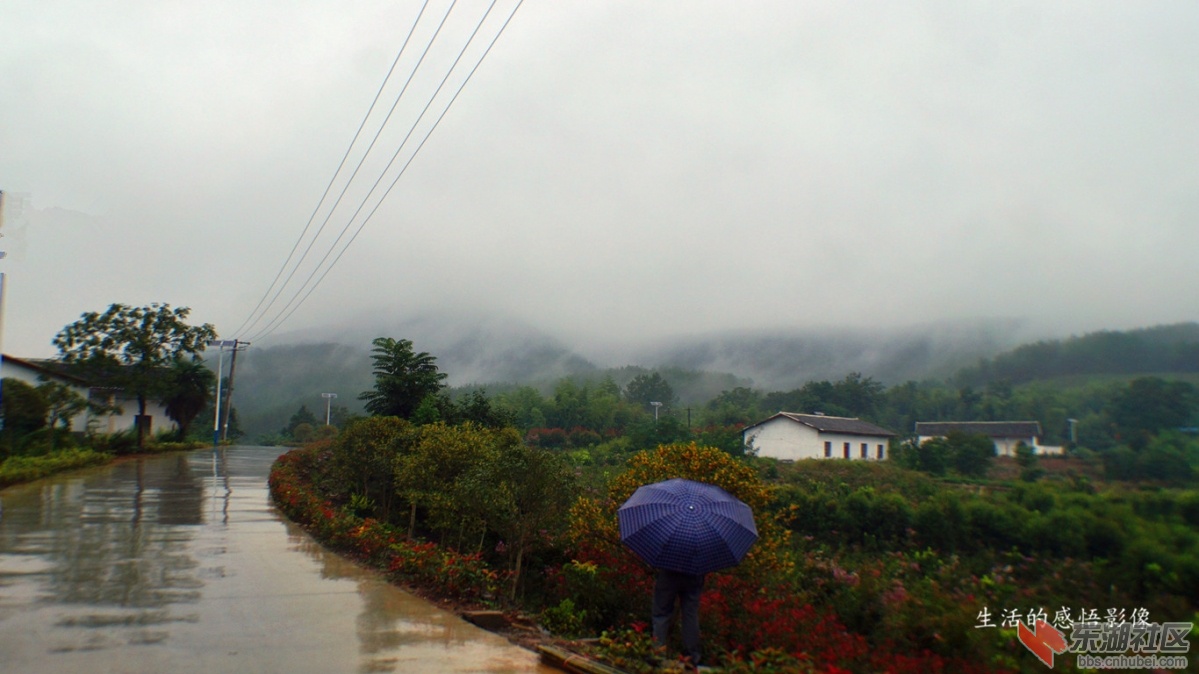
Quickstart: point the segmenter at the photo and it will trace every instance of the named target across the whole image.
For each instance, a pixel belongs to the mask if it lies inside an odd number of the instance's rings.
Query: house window
[[[884,444],[877,444],[877,460],[884,460]]]
[[[851,443],[845,442],[843,446],[843,453],[844,459],[850,459],[851,447]]]
[[[860,448],[860,459],[868,459],[868,443],[861,443]]]
[[[831,441],[825,441],[824,446],[824,454],[825,458],[831,458],[832,454],[832,445]]]

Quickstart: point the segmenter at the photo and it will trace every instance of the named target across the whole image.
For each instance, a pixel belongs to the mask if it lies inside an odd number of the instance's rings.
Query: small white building
[[[874,424],[855,418],[829,416],[821,414],[805,414],[780,412],[770,418],[745,428],[742,433],[745,446],[760,456],[783,460],[818,459],[880,460],[886,459],[889,440],[897,434]]]
[[[1017,444],[1023,443],[1040,455],[1063,454],[1063,448],[1059,446],[1040,445],[1041,429],[1038,421],[1007,421],[1003,422],[916,422],[915,431],[920,444],[929,439],[947,436],[951,431],[986,436],[994,443],[996,454],[1000,456],[1015,457]]]
[[[46,381],[55,381],[66,385],[85,399],[108,406],[119,408],[119,413],[96,416],[88,409],[71,418],[71,428],[76,431],[83,431],[93,422],[97,431],[110,434],[135,428],[138,405],[135,397],[125,395],[121,389],[94,386],[86,380],[61,370],[59,361],[35,359],[23,359],[4,354],[0,363],[0,378],[13,378],[35,387]],[[152,418],[152,429],[173,429],[178,426],[166,415],[163,403],[150,398],[147,402],[146,414]]]

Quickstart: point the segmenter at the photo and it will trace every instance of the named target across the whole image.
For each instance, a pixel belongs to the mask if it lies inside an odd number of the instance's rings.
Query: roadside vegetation
[[[897,442],[885,462],[806,461],[789,464],[744,455],[735,417],[755,418],[765,400],[810,403],[829,413],[895,414],[902,399],[916,418],[938,418],[919,408],[924,385],[889,390],[857,374],[838,382],[818,382],[778,396],[745,390],[726,391],[688,428],[664,377],[645,375],[634,388],[564,381],[550,398],[527,388],[455,402],[428,372],[433,357],[415,353],[410,341],[376,340],[376,388],[363,394],[384,413],[352,421],[338,433],[281,457],[271,476],[272,495],[283,510],[327,543],[389,572],[396,580],[463,603],[522,612],[562,638],[594,638],[575,647],[628,671],[654,671],[655,651],[647,627],[653,572],[619,542],[614,512],[639,484],[683,476],[718,484],[754,507],[762,536],[742,566],[709,576],[701,610],[705,649],[730,671],[814,672],[1039,671],[1044,666],[1017,641],[1015,624],[1041,612],[1050,623],[1141,616],[1153,621],[1193,621],[1199,608],[1199,494],[1194,479],[1199,443],[1183,429],[1193,421],[1197,403],[1189,384],[1135,376],[1090,399],[1092,415],[1110,442],[1087,450],[1074,443],[1067,457],[1040,457],[1023,449],[1016,459],[992,457],[974,436],[955,436],[931,443]],[[1002,400],[1023,401],[1024,392],[991,385],[980,395],[955,395],[953,410],[984,418]],[[413,363],[425,368],[422,399],[387,409],[380,402]],[[656,423],[646,402],[661,402]],[[1055,668],[1071,671],[1072,657]]]
[[[3,424],[0,434],[0,486],[33,480],[61,471],[104,463],[119,455],[137,452],[156,452],[202,446],[190,433],[197,430],[193,422],[211,405],[215,376],[198,357],[206,341],[216,336],[212,325],[192,326],[185,322],[190,310],[157,303],[140,308],[115,303],[103,312],[89,312],[62,329],[52,342],[59,350],[59,360],[49,365],[76,385],[68,385],[53,377],[44,377],[35,385],[12,377],[1,380]],[[122,413],[105,395],[87,396],[80,392],[84,381],[99,391],[120,390],[131,398],[140,418],[144,418],[149,399],[160,399],[177,429],[151,435],[141,423],[131,430],[108,434],[100,431],[108,417]],[[88,428],[73,429],[74,420],[88,418]]]
[[[1040,616],[1061,627],[1088,618],[1194,622],[1199,608],[1199,397],[1194,384],[1195,352],[1182,329],[1114,336],[1109,333],[1018,349],[941,381],[908,382],[889,387],[859,373],[773,393],[735,385],[703,400],[677,395],[674,386],[696,379],[676,370],[625,372],[623,377],[564,378],[551,385],[448,390],[434,357],[405,340],[377,338],[372,355],[374,386],[360,395],[369,417],[330,404],[325,418],[302,406],[275,439],[302,446],[279,459],[269,481],[279,508],[327,543],[431,595],[469,605],[522,613],[589,654],[630,671],[654,672],[657,657],[647,629],[652,572],[619,542],[614,512],[639,484],[683,476],[720,485],[753,507],[762,537],[742,566],[709,576],[701,611],[705,650],[729,671],[806,672],[1041,671],[1042,664],[1016,640],[1016,623]],[[64,358],[98,376],[131,377],[124,385],[167,400],[182,432],[150,438],[133,431],[109,436],[69,424],[90,403],[60,385],[4,379],[0,485],[103,462],[131,452],[205,445],[212,425],[211,374],[194,359],[195,332],[182,340],[193,348],[141,368],[105,352],[85,350],[87,328],[76,325],[59,336]],[[787,464],[746,454],[740,430],[781,410],[859,417],[900,432],[883,462],[807,461]],[[1065,445],[1063,457],[1039,456],[1024,446],[1014,458],[997,458],[981,437],[956,434],[918,444],[910,434],[916,421],[1038,420],[1049,444]],[[136,334],[134,317],[161,316],[163,325],[176,325],[178,309],[114,307],[80,320],[87,326],[120,325]],[[1069,672],[1074,660],[1063,659],[1055,669]]]

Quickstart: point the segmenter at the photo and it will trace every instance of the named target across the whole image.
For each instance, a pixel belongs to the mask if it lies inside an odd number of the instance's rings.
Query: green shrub
[[[0,487],[35,480],[59,472],[105,463],[110,460],[109,456],[86,449],[70,449],[42,456],[27,456],[10,457],[0,464]]]
[[[586,611],[578,609],[570,598],[565,598],[557,605],[546,609],[540,613],[539,623],[553,634],[571,637],[581,635],[586,621]]]

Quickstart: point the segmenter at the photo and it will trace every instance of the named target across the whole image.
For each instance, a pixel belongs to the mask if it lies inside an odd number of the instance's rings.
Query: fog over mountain
[[[379,320],[376,327],[350,326],[281,336],[282,341],[332,343],[369,351],[371,340],[378,336],[412,340],[417,350],[432,353],[453,387],[501,382],[546,382],[572,375],[586,375],[600,369],[631,365],[649,368],[671,367],[731,374],[760,389],[775,390],[797,387],[810,380],[838,378],[855,371],[889,384],[915,379],[949,376],[956,369],[1014,346],[1029,335],[1027,327],[1015,321],[985,321],[863,330],[748,330],[719,332],[662,340],[630,338],[601,344],[576,345],[516,320],[493,315],[486,318],[443,312],[424,312],[415,319],[387,323]]]
[[[5,0],[0,3],[0,187],[7,195],[0,267],[5,276],[3,349],[20,357],[53,356],[52,337],[66,324],[112,303],[191,306],[193,320],[263,348],[302,341],[367,345],[375,330],[351,339],[355,325],[408,325],[419,346],[440,356],[457,382],[503,378],[534,368],[551,375],[591,365],[670,362],[735,370],[767,386],[854,369],[898,379],[971,352],[954,344],[1006,344],[1009,319],[1047,336],[1196,320],[1194,251],[1199,250],[1199,77],[1199,3],[1182,1],[836,2],[524,2],[477,70],[470,70],[516,6],[516,1],[450,0],[404,0],[166,3],[149,0]],[[292,250],[309,251],[265,321],[251,319]],[[425,317],[441,313],[478,318],[441,324]],[[414,41],[387,78],[410,29]]]
[[[1199,321],[1125,330],[1102,330],[1079,335],[1039,334],[1017,321],[933,324],[865,333],[847,330],[801,331],[744,331],[671,340],[612,343],[602,348],[572,349],[566,342],[517,321],[491,316],[488,320],[443,311],[423,314],[418,320],[346,326],[328,335],[330,341],[303,341],[316,335],[290,335],[298,342],[246,350],[238,367],[237,402],[242,428],[253,434],[273,434],[303,405],[316,412],[326,406],[321,393],[337,393],[336,404],[361,413],[360,393],[373,387],[369,341],[378,336],[412,340],[416,349],[431,353],[457,393],[482,388],[494,395],[527,384],[550,396],[563,378],[595,383],[608,376],[621,388],[638,375],[657,370],[672,386],[681,405],[700,408],[723,391],[745,386],[765,392],[794,390],[813,380],[837,381],[854,372],[889,386],[911,381],[947,383],[951,386],[984,386],[994,379],[1016,384],[1039,379],[1141,375],[1188,376],[1199,371]]]

